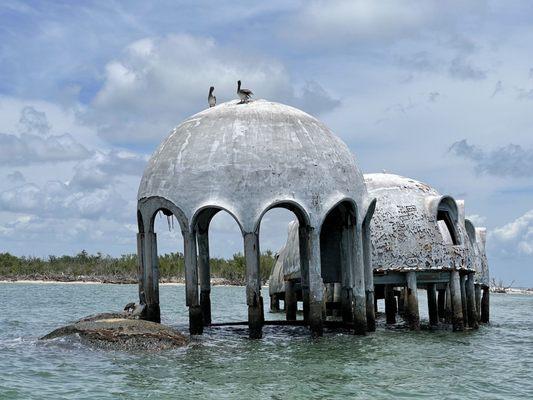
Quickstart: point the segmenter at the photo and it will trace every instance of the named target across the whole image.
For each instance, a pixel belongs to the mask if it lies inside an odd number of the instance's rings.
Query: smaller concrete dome
[[[142,178],[138,194],[138,200],[154,197],[159,197],[170,201],[182,211],[191,225],[198,211],[207,208],[225,209],[233,215],[246,233],[255,229],[265,211],[277,203],[289,203],[304,211],[311,226],[319,226],[329,210],[339,202],[348,199],[361,208],[367,193],[363,179],[352,154],[345,144],[317,119],[295,108],[264,100],[259,100],[244,104],[231,101],[205,110],[187,119],[172,131],[152,156]]]
[[[435,189],[424,183],[408,178],[392,174],[378,173],[364,175],[369,195],[377,198],[377,204],[371,223],[372,262],[374,270],[438,269],[457,268],[472,268],[468,251],[463,244],[466,237],[465,227],[460,222],[459,210],[454,199],[449,196],[442,196]]]

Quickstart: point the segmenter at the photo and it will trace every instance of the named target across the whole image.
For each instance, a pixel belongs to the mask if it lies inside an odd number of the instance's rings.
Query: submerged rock
[[[73,335],[78,335],[85,342],[98,347],[117,350],[161,350],[185,346],[188,342],[187,337],[171,327],[148,321],[137,319],[126,313],[104,313],[83,318],[70,325],[59,328],[42,337],[40,341]]]

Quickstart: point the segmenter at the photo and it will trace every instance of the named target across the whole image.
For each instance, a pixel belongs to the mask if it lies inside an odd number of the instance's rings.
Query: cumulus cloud
[[[499,228],[494,229],[490,234],[490,239],[495,241],[500,251],[511,256],[517,252],[526,255],[533,255],[533,209],[513,221]]]
[[[208,87],[214,85],[218,103],[236,98],[236,83],[240,78],[246,86],[253,90],[257,98],[264,98],[302,106],[315,113],[326,111],[339,105],[317,82],[311,82],[304,86],[302,95],[298,94],[284,65],[278,61],[260,55],[241,52],[235,49],[218,45],[213,39],[182,34],[158,38],[146,38],[133,43],[127,47],[121,56],[106,65],[104,85],[97,93],[85,118],[87,122],[96,126],[101,136],[113,143],[127,144],[159,140],[176,124],[185,117],[206,108]]]
[[[105,188],[115,184],[123,175],[128,175],[141,176],[149,157],[125,151],[112,150],[107,153],[96,151],[93,153],[92,157],[77,164],[74,168],[75,174],[68,184],[71,186],[84,189]]]
[[[489,151],[486,151],[479,147],[469,144],[465,138],[452,144],[448,151],[457,156],[473,162],[476,173],[498,176],[530,177],[533,170],[533,149],[525,149],[519,145],[512,144]]]
[[[12,134],[0,133],[0,165],[24,165],[47,162],[58,162],[84,159],[90,155],[90,151],[67,133],[56,135],[49,134],[50,126],[44,112],[39,111],[32,107],[23,107],[19,121],[22,133],[20,135]]]
[[[107,217],[115,219],[128,218],[128,214],[134,207],[131,201],[126,201],[114,187],[100,188],[85,191],[58,181],[49,181],[41,187],[32,183],[27,183],[0,193],[0,208],[5,211],[30,214],[41,217],[58,217],[96,219],[103,217]]]
[[[6,181],[12,184],[17,184],[24,183],[26,180],[24,176],[20,171],[16,170],[6,175]]]
[[[466,219],[470,220],[474,225],[476,227],[483,227],[486,221],[486,217],[477,214],[474,214],[466,216]]]
[[[450,64],[449,69],[449,73],[451,77],[462,80],[481,80],[486,78],[486,72],[478,68],[473,66],[464,58],[458,56],[453,59]]]

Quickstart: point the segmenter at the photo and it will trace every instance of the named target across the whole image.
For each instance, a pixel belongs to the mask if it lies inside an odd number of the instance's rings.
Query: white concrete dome
[[[376,210],[371,221],[372,262],[374,270],[436,269],[463,268],[474,269],[470,257],[470,249],[466,247],[468,241],[466,230],[455,200],[451,197],[440,195],[438,191],[424,183],[394,174],[379,173],[364,175],[369,195],[377,198]]]
[[[225,209],[235,217],[244,232],[250,232],[256,229],[263,213],[277,204],[290,204],[304,212],[310,226],[318,227],[330,209],[343,200],[353,201],[361,214],[366,198],[365,183],[352,154],[345,144],[318,120],[302,111],[289,106],[263,100],[258,100],[246,104],[230,101],[205,110],[187,119],[174,129],[153,154],[143,174],[138,193],[138,201],[155,196],[170,201],[182,212],[189,226],[193,224],[198,211],[208,208]]]

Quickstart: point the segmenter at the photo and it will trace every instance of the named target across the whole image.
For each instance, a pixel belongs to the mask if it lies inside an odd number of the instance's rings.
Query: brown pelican
[[[216,98],[213,94],[214,88],[212,85],[209,90],[208,101],[208,103],[210,107],[214,107],[216,104]]]
[[[239,79],[238,84],[237,93],[241,101],[239,104],[246,103],[248,102],[253,93],[251,90],[247,89],[241,89],[241,82]]]

